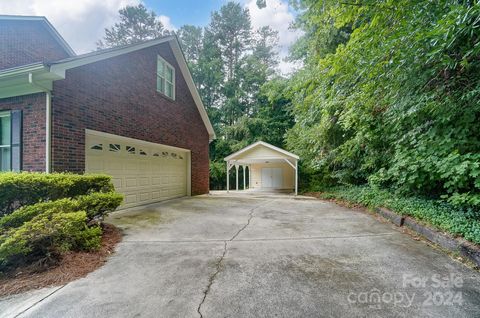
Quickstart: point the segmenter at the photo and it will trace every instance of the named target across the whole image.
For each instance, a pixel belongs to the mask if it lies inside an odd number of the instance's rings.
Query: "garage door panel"
[[[136,178],[126,178],[125,181],[125,187],[128,188],[137,187],[137,183],[138,183]]]
[[[112,177],[112,182],[115,188],[115,189],[119,189],[123,187],[122,180],[122,178]]]
[[[127,207],[159,201],[176,197],[185,196],[187,192],[187,153],[183,151],[177,151],[159,144],[146,147],[141,141],[136,142],[132,141],[125,142],[121,137],[110,136],[100,137],[96,135],[90,135],[87,131],[86,138],[86,172],[105,173],[112,176],[112,182],[117,190],[125,196],[123,206]]]
[[[138,185],[141,186],[149,186],[150,184],[150,179],[147,177],[143,177],[138,178]]]
[[[136,194],[125,194],[124,201],[124,205],[133,204],[137,202],[137,198]]]
[[[151,200],[151,193],[147,192],[143,193],[141,193],[140,196],[140,201],[146,201]]]

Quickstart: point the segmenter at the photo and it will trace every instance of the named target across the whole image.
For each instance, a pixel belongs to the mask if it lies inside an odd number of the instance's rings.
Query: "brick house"
[[[76,55],[50,23],[43,17],[0,16],[0,123],[0,170],[90,173],[106,173],[111,175],[117,190],[125,194],[125,206],[133,206],[181,196],[207,193],[209,189],[209,142],[216,136],[195,86],[178,42],[175,36],[169,36],[141,43],[79,55]]]

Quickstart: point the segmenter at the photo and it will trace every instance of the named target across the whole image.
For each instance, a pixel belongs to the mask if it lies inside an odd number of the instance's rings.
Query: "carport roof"
[[[279,153],[282,157],[288,157],[296,160],[300,160],[299,156],[285,150],[262,141],[258,141],[224,158],[225,161],[229,161],[233,160],[240,159],[241,155],[255,148],[260,147],[265,147],[269,149]]]

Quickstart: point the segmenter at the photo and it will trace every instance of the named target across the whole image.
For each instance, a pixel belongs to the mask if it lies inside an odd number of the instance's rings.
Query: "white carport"
[[[239,191],[239,168],[242,167],[243,171],[243,181],[244,191],[246,188],[246,170],[248,167],[248,189],[276,190],[294,190],[296,196],[298,193],[298,163],[299,157],[292,153],[262,141],[258,141],[224,158],[227,164],[227,191],[230,191],[229,172],[232,167],[235,167],[236,175],[236,185],[235,189]]]

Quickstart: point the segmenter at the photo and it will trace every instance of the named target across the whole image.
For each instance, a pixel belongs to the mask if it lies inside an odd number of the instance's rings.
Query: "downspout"
[[[51,173],[51,90],[42,86],[38,84],[33,81],[33,74],[29,72],[28,79],[29,83],[33,86],[39,89],[44,92],[45,92],[46,96],[46,126],[45,131],[46,129],[45,148],[45,170],[46,174]]]

